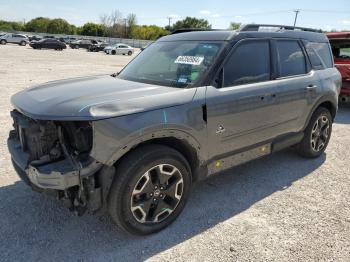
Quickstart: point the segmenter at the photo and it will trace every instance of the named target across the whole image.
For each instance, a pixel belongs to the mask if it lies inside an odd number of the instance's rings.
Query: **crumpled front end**
[[[81,213],[88,208],[94,210],[98,209],[101,205],[101,189],[95,176],[101,169],[103,165],[91,157],[90,153],[92,146],[92,127],[90,122],[78,121],[73,122],[33,120],[15,110],[11,112],[14,129],[10,131],[8,142],[8,148],[10,152],[15,169],[21,178],[28,184],[39,191],[46,191],[53,192],[61,199],[72,209],[77,210]]]

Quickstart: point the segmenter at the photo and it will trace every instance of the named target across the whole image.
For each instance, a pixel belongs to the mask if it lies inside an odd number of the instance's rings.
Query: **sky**
[[[109,14],[114,10],[118,10],[125,16],[130,13],[136,13],[138,24],[155,24],[160,26],[164,26],[168,24],[168,17],[171,17],[172,23],[187,16],[193,16],[207,19],[214,28],[221,29],[225,29],[229,27],[230,22],[276,24],[293,25],[295,14],[292,10],[301,9],[297,21],[297,26],[301,26],[315,28],[320,28],[326,30],[350,30],[350,0],[269,0],[261,1],[245,0],[241,1],[231,0],[177,0],[173,1],[159,0],[136,0],[128,1],[106,0],[62,0],[58,1],[40,0],[0,0],[0,20],[23,21],[28,21],[33,18],[40,16],[52,18],[64,18],[69,22],[79,26],[87,22],[99,22],[99,17],[103,14]]]

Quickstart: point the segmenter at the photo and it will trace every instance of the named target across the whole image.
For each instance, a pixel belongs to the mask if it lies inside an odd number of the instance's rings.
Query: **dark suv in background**
[[[315,158],[323,153],[329,142],[338,105],[341,77],[334,65],[329,41],[325,35],[309,29],[284,26],[248,25],[237,31],[206,31],[179,33],[163,37],[145,49],[120,72],[112,75],[86,77],[52,82],[23,90],[12,97],[14,128],[9,134],[8,145],[14,167],[22,179],[35,190],[54,193],[71,209],[81,214],[86,210],[95,211],[99,209],[107,210],[113,220],[126,231],[137,234],[147,234],[159,231],[173,222],[183,209],[188,199],[193,183],[214,174],[246,162],[268,155],[293,145],[299,154],[307,158]]]

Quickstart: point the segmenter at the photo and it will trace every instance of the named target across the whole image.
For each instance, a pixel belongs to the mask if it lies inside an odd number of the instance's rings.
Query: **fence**
[[[41,33],[25,32],[20,32],[18,31],[15,33],[28,35],[51,36],[57,38],[66,38],[66,37],[78,39],[90,39],[99,40],[107,42],[111,44],[119,43],[123,43],[131,46],[137,48],[145,47],[147,45],[154,42],[150,40],[132,39],[119,38],[107,37],[90,36],[76,35],[56,34]]]

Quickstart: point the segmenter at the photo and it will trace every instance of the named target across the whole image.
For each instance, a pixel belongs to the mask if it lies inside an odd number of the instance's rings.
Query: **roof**
[[[283,30],[275,32],[261,31],[228,31],[226,30],[214,31],[197,31],[181,33],[174,34],[163,37],[158,40],[162,42],[167,41],[238,41],[242,39],[251,38],[281,38],[302,39],[310,41],[319,42],[328,42],[328,38],[322,33],[305,31],[301,31]]]

